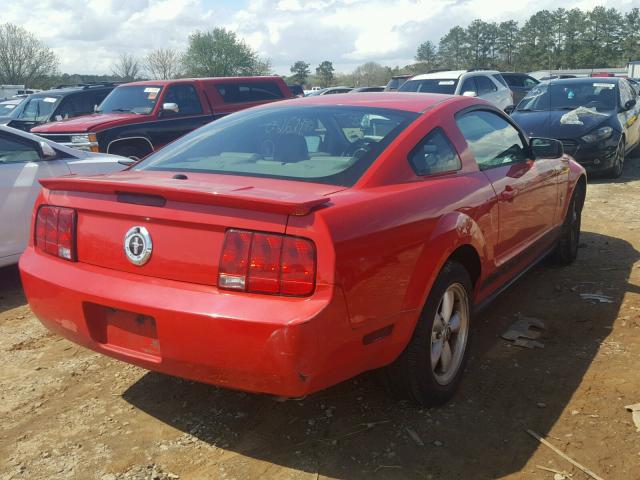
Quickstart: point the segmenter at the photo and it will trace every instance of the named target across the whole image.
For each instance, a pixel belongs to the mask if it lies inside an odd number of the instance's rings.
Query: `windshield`
[[[44,122],[48,121],[61,99],[59,96],[42,96],[34,97],[32,96],[27,100],[25,105],[21,112],[16,117],[16,119],[26,121],[33,121]]]
[[[20,103],[11,102],[8,102],[4,103],[0,103],[0,116],[8,116],[12,113],[13,113],[15,109],[19,104]]]
[[[188,171],[288,179],[347,186],[353,185],[386,147],[418,114],[404,111],[363,107],[339,106],[294,106],[242,111],[211,123],[185,136],[139,163],[134,170]]]
[[[458,80],[454,79],[425,79],[421,80],[409,80],[402,85],[397,91],[404,92],[434,93],[443,94],[454,94]]]
[[[582,106],[589,108],[594,108],[598,111],[609,111],[617,109],[617,91],[615,83],[592,81],[594,82],[573,82],[543,83],[532,88],[518,105],[517,110],[522,111],[572,110]]]
[[[159,98],[162,86],[135,85],[136,86],[120,86],[114,89],[103,101],[97,110],[98,113],[128,112],[139,114],[150,114],[153,110]]]

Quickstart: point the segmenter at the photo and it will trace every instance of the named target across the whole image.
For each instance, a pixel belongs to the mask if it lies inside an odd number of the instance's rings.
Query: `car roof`
[[[466,98],[448,95],[424,93],[384,92],[364,92],[357,95],[330,95],[310,96],[302,98],[281,101],[270,103],[258,108],[279,107],[332,105],[394,109],[412,112],[420,113],[433,106],[444,101]]]
[[[29,95],[30,99],[32,97],[36,98],[41,97],[70,94],[87,91],[85,92],[91,92],[98,91],[104,89],[111,89],[115,88],[118,84],[95,84],[93,85],[78,85],[62,86],[57,88],[53,88],[48,90],[39,91]]]
[[[621,78],[619,77],[581,77],[577,78],[558,78],[545,81],[552,85],[561,84],[577,84],[598,83],[606,83],[617,84]]]
[[[25,99],[23,98],[18,98],[16,99],[9,99],[0,101],[0,104],[12,104],[16,105],[20,103]]]
[[[274,76],[246,76],[244,77],[215,77],[193,78],[188,78],[168,80],[148,80],[124,83],[118,86],[131,86],[135,85],[146,86],[165,86],[171,84],[188,83],[208,81],[228,82],[235,81],[247,81],[254,82],[262,80],[280,80],[282,77]]]
[[[468,73],[481,74],[486,74],[490,75],[499,74],[500,72],[493,70],[452,70],[448,71],[444,71],[432,72],[424,74],[416,75],[409,80],[443,79],[459,79],[463,75]]]

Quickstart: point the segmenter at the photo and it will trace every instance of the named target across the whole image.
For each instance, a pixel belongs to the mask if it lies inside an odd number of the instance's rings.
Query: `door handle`
[[[500,201],[511,201],[515,198],[517,194],[517,190],[512,187],[513,186],[507,185],[504,190],[500,193],[499,198]]]

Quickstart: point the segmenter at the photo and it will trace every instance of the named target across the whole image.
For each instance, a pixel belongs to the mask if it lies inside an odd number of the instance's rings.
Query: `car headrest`
[[[283,134],[276,137],[274,144],[274,160],[285,163],[294,163],[309,159],[309,154],[307,144],[305,139],[303,136],[295,134]]]

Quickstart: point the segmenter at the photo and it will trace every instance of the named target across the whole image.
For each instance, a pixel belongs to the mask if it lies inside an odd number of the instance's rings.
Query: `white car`
[[[85,152],[65,147],[32,134],[4,126],[0,126],[0,267],[17,263],[20,255],[26,247],[30,228],[33,206],[40,189],[39,179],[74,174],[108,173],[124,169],[124,165],[117,163],[124,158],[118,156]]]
[[[478,97],[486,100],[505,111],[514,105],[513,96],[506,82],[498,71],[488,70],[459,70],[457,71],[442,71],[413,76],[402,85],[397,91],[402,92],[434,93]]]

